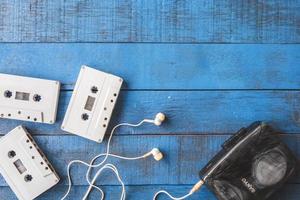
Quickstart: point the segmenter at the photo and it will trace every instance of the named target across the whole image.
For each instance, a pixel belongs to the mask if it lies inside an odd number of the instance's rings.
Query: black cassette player
[[[263,200],[267,199],[291,177],[295,173],[297,165],[297,161],[293,154],[283,142],[281,142],[276,133],[267,124],[260,122],[255,122],[247,128],[243,128],[230,138],[222,145],[222,149],[200,172],[200,177],[212,192],[216,195],[219,200]]]

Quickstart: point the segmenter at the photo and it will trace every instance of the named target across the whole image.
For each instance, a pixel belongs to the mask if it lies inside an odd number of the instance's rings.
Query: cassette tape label
[[[0,117],[4,118],[22,120],[36,122],[47,123],[51,124],[55,122],[59,95],[60,83],[56,81],[48,80],[26,77],[11,75],[4,74],[0,74]]]
[[[59,182],[59,178],[53,169],[53,168],[29,134],[22,126],[19,126],[6,135],[0,139],[0,172],[3,177],[16,195],[20,200],[31,200],[35,198]]]
[[[101,142],[103,138],[105,133],[113,110],[118,96],[120,91],[123,80],[119,77],[90,68],[86,66],[83,66],[79,74],[68,108],[62,125],[62,129],[68,132],[76,134],[89,139],[93,140],[97,142]]]

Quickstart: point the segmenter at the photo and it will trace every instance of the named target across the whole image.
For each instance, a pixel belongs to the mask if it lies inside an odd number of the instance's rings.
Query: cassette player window
[[[89,110],[87,111],[92,111],[95,101],[95,98],[90,96],[88,96],[84,109]]]
[[[15,99],[20,100],[29,101],[29,99],[30,93],[20,92],[17,91],[15,97]]]

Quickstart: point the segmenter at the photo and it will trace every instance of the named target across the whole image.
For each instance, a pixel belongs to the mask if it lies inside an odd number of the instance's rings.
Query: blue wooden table
[[[98,144],[60,130],[60,126],[81,65],[85,64],[123,77],[125,81],[110,126],[122,122],[137,122],[143,118],[149,118],[161,111],[167,114],[168,120],[161,128],[148,125],[137,128],[123,128],[118,130],[112,142],[112,152],[130,156],[139,155],[157,146],[165,153],[165,159],[160,162],[149,159],[131,162],[112,159],[111,162],[117,164],[127,189],[127,198],[135,200],[151,199],[154,193],[160,189],[166,189],[175,195],[183,196],[198,179],[198,171],[220,148],[221,143],[241,127],[247,125],[256,120],[264,120],[287,133],[282,137],[299,158],[300,154],[300,0],[215,1],[207,0],[91,0],[87,1],[73,0],[62,1],[30,0],[2,0],[0,4],[0,72],[28,76],[59,80],[62,84],[57,123],[54,126],[1,119],[0,130],[2,136],[19,124],[25,125],[33,135],[60,175],[62,179],[58,185],[43,195],[39,199],[58,199],[66,190],[66,166],[69,161],[75,159],[88,160],[105,149],[106,142]],[[75,186],[71,190],[70,199],[80,199],[88,187],[84,177],[86,168],[77,166],[71,169]],[[121,189],[112,173],[106,172],[96,183],[104,188],[107,199],[119,199]],[[299,174],[271,199],[278,200],[293,200],[300,199],[300,178]],[[0,199],[16,199],[4,180],[0,178]],[[205,187],[189,199],[216,200]],[[90,199],[99,199],[99,193],[94,190]],[[165,195],[159,199],[167,199]]]

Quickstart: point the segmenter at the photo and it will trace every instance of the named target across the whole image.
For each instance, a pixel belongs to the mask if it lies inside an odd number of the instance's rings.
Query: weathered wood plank
[[[161,185],[163,186],[152,185],[154,186],[126,186],[126,199],[133,200],[152,200],[153,196],[158,190],[163,189],[168,189],[172,194],[177,195],[182,195],[187,192],[191,186],[181,185],[183,186],[167,186]],[[60,199],[68,188],[65,186],[57,186],[52,189],[48,191],[38,198],[36,200],[47,200]],[[99,186],[104,190],[105,194],[105,200],[116,200],[120,199],[121,188],[117,186]],[[73,199],[71,200],[81,199],[88,188],[85,186],[74,186],[71,191],[67,199]],[[203,199],[208,200],[216,200],[212,193],[205,188],[201,192],[195,193],[189,200]],[[12,191],[7,187],[0,187],[0,196],[4,199],[17,200]],[[292,194],[285,193],[281,194],[281,198],[283,196],[294,197],[290,200],[296,200],[296,194],[298,194],[297,190],[297,185],[291,185],[291,190],[295,192]],[[89,199],[99,199],[100,195],[97,191],[93,191],[89,197]],[[166,199],[166,196],[162,195],[158,200]]]
[[[283,131],[289,133],[300,133],[300,91],[123,91],[120,96],[110,125],[114,125],[121,122],[129,122],[136,123],[144,118],[153,118],[157,112],[165,112],[168,118],[165,124],[160,127],[149,125],[134,129],[125,127],[117,131],[117,134],[156,134],[193,133],[198,134],[217,133],[222,134],[233,133],[240,129],[242,126],[246,126],[255,121],[259,120],[266,121]],[[19,121],[3,119],[0,120],[0,134],[6,133],[21,123],[27,126],[31,130],[33,134],[64,134],[60,127],[66,108],[70,98],[71,92],[62,92],[60,100],[57,121],[54,125],[50,125],[33,123],[27,123]]]
[[[131,89],[164,90],[173,89],[177,90],[196,89],[300,89],[300,45],[254,45],[250,44],[232,45],[203,45],[149,44],[86,44],[0,44],[0,72],[44,78],[55,79],[61,81],[64,89],[72,89],[78,75],[79,71],[81,65],[86,64],[101,70],[121,76],[126,81],[122,88]]]
[[[150,0],[146,1],[140,0],[105,0],[99,1],[95,0],[87,1],[74,0],[68,1],[47,1],[43,0],[37,1],[17,1],[3,0],[0,6],[0,41],[7,42],[171,42],[198,43],[202,42],[219,43],[299,43],[300,39],[299,28],[300,15],[299,14],[300,4],[299,0],[259,1],[242,1],[236,0],[232,1],[186,0],[182,1],[170,0]]]
[[[112,144],[111,152],[128,156],[134,156],[141,155],[151,150],[152,148],[157,147],[163,152],[165,156],[163,160],[159,162],[150,157],[143,160],[131,161],[127,161],[115,159],[111,159],[108,161],[117,165],[121,176],[126,184],[131,185],[136,185],[192,184],[198,181],[198,172],[220,149],[221,144],[230,136],[226,135],[215,135],[193,136],[189,135],[183,136],[162,136],[148,135],[146,136],[130,136],[114,137]],[[66,174],[66,166],[69,161],[75,159],[79,159],[87,161],[97,154],[105,151],[105,143],[100,144],[75,136],[36,136],[35,139],[60,175],[62,179],[59,185],[64,185],[67,183]],[[71,171],[74,185],[86,185],[85,174],[87,168],[81,165],[74,165]],[[300,135],[283,135],[282,138],[289,146],[298,158],[300,157]],[[98,179],[97,183],[105,185],[114,185],[118,184],[114,176],[110,173],[106,173]],[[300,183],[300,174],[290,181],[290,183]],[[0,186],[7,186],[1,176],[0,181]]]
[[[156,186],[158,185],[146,186],[134,186],[126,186],[127,196],[126,194],[126,199],[135,200],[152,200],[153,195],[160,189],[164,189],[168,190],[172,194],[178,196],[183,195],[189,191],[191,185],[184,185],[176,186],[164,185]],[[275,200],[298,200],[300,194],[299,190],[300,186],[299,184],[288,184],[283,188],[270,199]],[[63,195],[66,190],[66,186],[59,186],[52,189],[41,196],[38,200],[47,200],[60,199]],[[105,196],[107,200],[118,199],[120,198],[120,187],[116,186],[104,186],[100,187],[105,191]],[[192,195],[188,200],[197,200],[201,199],[210,200],[216,200],[212,193],[204,187],[200,191]],[[68,199],[80,199],[84,194],[86,190],[86,186],[75,186],[72,189]],[[0,187],[0,195],[3,199],[16,200],[17,199],[12,192],[8,187]],[[93,191],[89,197],[89,199],[99,199],[99,192]],[[166,196],[162,195],[158,200],[169,200]]]

